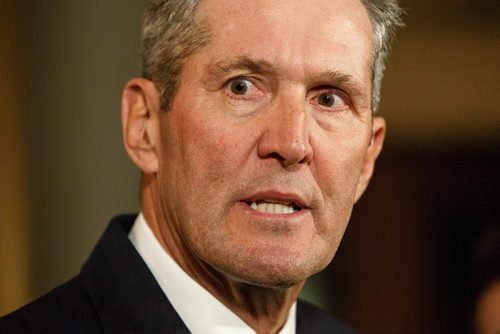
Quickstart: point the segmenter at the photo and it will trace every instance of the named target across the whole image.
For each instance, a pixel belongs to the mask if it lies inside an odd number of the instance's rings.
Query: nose
[[[313,150],[310,142],[310,138],[307,109],[304,105],[297,101],[281,102],[267,110],[267,118],[265,118],[264,130],[257,144],[257,151],[258,155],[261,159],[276,158],[284,168],[298,164],[308,164],[312,159]]]

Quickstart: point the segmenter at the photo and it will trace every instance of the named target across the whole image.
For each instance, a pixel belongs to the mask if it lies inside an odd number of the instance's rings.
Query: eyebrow
[[[220,61],[209,65],[204,71],[203,82],[210,83],[228,75],[238,71],[242,71],[254,73],[259,73],[264,74],[277,75],[277,71],[273,65],[269,62],[264,60],[254,60],[246,56],[242,56],[229,60]]]

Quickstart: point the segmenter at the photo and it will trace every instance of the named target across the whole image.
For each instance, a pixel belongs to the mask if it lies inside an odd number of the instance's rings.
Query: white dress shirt
[[[192,334],[255,334],[254,330],[187,274],[171,257],[162,247],[147,223],[141,212],[137,218],[129,234],[129,238],[140,255],[152,273],[161,288],[176,311]],[[294,303],[289,312],[287,321],[279,333],[284,334],[295,334],[296,320],[296,303]]]

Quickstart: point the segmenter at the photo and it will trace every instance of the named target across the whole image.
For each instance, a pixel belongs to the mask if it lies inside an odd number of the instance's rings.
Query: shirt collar
[[[254,330],[186,273],[182,269],[163,248],[152,232],[143,215],[139,213],[128,237],[152,273],[161,288],[178,314],[192,333],[217,334],[254,334]],[[278,334],[295,334],[296,320],[296,302],[291,307],[286,323]]]

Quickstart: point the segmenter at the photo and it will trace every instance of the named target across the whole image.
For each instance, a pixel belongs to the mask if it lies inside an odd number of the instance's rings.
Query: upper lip
[[[264,191],[260,191],[253,193],[247,197],[241,200],[245,202],[266,201],[287,205],[292,203],[302,209],[308,209],[310,201],[303,194],[299,192],[283,192],[275,190],[266,190]]]

